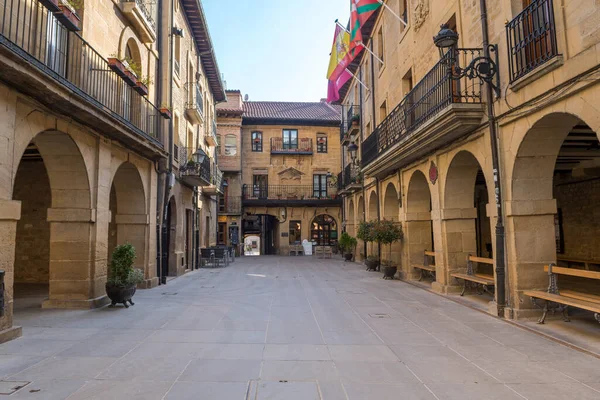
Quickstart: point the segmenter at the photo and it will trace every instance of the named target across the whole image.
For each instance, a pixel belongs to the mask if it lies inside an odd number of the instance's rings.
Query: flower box
[[[59,0],[39,0],[42,5],[52,12],[59,12],[60,10],[60,8],[58,4]]]
[[[148,89],[147,85],[138,80],[136,85],[132,88],[141,95],[144,96],[148,95]]]
[[[58,5],[60,10],[54,13],[54,15],[57,19],[60,22],[64,25],[67,30],[72,31],[81,31],[80,24],[81,21],[75,10],[73,10],[70,6],[63,4]]]
[[[171,110],[165,107],[163,107],[159,109],[160,114],[165,118],[170,120],[172,118],[172,114]]]
[[[127,84],[131,86],[136,86],[137,82],[137,79],[134,73],[128,69],[122,61],[117,58],[111,57],[108,60],[109,68],[115,72],[119,76],[126,81]]]

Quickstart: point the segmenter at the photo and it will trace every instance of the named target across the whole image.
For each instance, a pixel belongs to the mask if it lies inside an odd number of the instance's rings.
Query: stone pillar
[[[533,289],[546,290],[548,286],[548,277],[543,268],[550,263],[556,262],[555,219],[557,208],[555,199],[542,200],[518,201],[506,202],[506,211],[507,275],[509,289],[510,301],[514,318],[524,318],[539,316],[539,309],[535,310],[529,297],[522,295],[522,291]]]
[[[443,236],[445,245],[441,247],[441,251],[436,252],[436,263],[437,267],[436,276],[436,281],[433,285],[434,290],[441,293],[454,293],[460,291],[460,287],[450,274],[457,272],[465,273],[467,266],[467,258],[469,254],[473,255],[477,255],[476,238],[476,232],[477,208],[465,208],[463,209],[441,209],[441,232]],[[445,261],[438,263],[438,259]]]
[[[407,261],[402,267],[402,273],[401,278],[406,279],[417,279],[420,273],[414,269],[412,265],[422,265],[424,260],[423,255],[425,250],[431,251],[433,246],[432,239],[432,229],[431,212],[415,212],[405,214],[404,246],[407,254]]]
[[[42,304],[42,308],[66,308],[85,309],[99,307],[109,303],[103,288],[105,275],[95,273],[96,261],[93,255],[96,253],[95,226],[97,219],[96,209],[87,209],[49,208],[47,220],[50,224],[50,264],[49,299]]]
[[[0,200],[0,270],[5,271],[4,282],[5,287],[4,298],[4,314],[0,319],[0,343],[2,343],[22,335],[21,327],[17,327],[13,326],[13,301],[14,291],[13,289],[14,275],[15,242],[16,236],[17,222],[20,218],[21,212],[21,201]]]

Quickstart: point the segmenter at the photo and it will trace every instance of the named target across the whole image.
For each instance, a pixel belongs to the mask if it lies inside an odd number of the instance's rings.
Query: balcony
[[[206,187],[211,185],[212,179],[211,181],[212,164],[209,157],[205,157],[202,163],[198,163],[193,160],[193,155],[196,150],[197,149],[181,147],[178,150],[178,158],[180,166],[180,179],[186,184],[193,187]]]
[[[121,0],[120,7],[124,15],[135,28],[139,34],[144,43],[153,43],[156,39],[156,25],[152,14],[148,7],[149,2],[141,0]]]
[[[219,208],[219,215],[240,215],[242,212],[242,200],[241,196],[227,196],[220,201]]]
[[[0,8],[0,68],[3,80],[17,90],[30,96],[52,109],[102,133],[111,139],[116,140],[147,157],[155,159],[165,155],[160,138],[160,130],[164,120],[157,108],[111,69],[108,62],[77,33],[68,30],[37,0],[4,1],[4,6]]]
[[[509,71],[510,82],[515,83],[537,69],[543,70],[542,66],[554,64],[549,62],[558,57],[553,2],[552,0],[535,0],[506,25],[507,41],[508,45]]]
[[[206,140],[209,146],[213,146],[211,147],[217,146],[217,125],[216,121],[213,120],[211,126],[207,135],[206,136]]]
[[[186,104],[186,108],[185,112],[188,119],[193,125],[200,125],[203,121],[203,98],[199,83],[191,82],[186,85],[188,101]]]
[[[362,144],[362,165],[364,174],[372,176],[380,176],[412,162],[438,149],[451,143],[480,126],[484,114],[481,91],[482,84],[478,79],[471,80],[466,77],[453,79],[454,65],[465,67],[474,59],[483,55],[483,49],[454,49],[454,55],[447,53],[424,77],[390,113]]]
[[[342,121],[340,127],[341,142],[343,146],[344,145],[350,143],[352,140],[352,136],[353,136],[360,132],[360,106],[349,105],[342,107]]]
[[[298,155],[313,155],[313,142],[311,138],[300,138],[295,141],[297,142],[284,142],[283,138],[277,138],[271,138],[270,145],[271,143],[271,154]]]
[[[280,206],[341,206],[341,198],[337,192],[337,187],[316,188],[310,185],[268,185],[262,186],[244,185],[242,189],[242,202],[243,206],[271,206],[275,207]]]
[[[220,170],[216,164],[212,164],[212,170],[209,182],[209,185],[203,186],[202,189],[203,194],[212,195],[218,195],[223,194],[223,174]]]
[[[362,190],[362,176],[359,167],[352,164],[348,164],[344,169],[342,173],[342,181],[340,187],[341,194],[352,193]]]

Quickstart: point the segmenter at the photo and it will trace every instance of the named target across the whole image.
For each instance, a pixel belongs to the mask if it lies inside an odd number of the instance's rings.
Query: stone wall
[[[51,196],[49,179],[43,161],[39,160],[21,162],[16,177],[14,191],[14,200],[21,200],[21,218],[17,224],[17,235],[19,239],[16,243],[15,256],[15,283],[48,283],[49,279],[50,235],[50,226],[47,220],[47,211],[51,204]]]

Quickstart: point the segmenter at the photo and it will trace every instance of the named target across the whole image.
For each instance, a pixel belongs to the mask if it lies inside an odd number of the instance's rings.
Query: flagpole
[[[387,5],[386,5],[384,0],[377,0],[381,5],[389,11],[406,27],[408,27],[408,25],[406,21],[401,18],[398,14]]]
[[[346,67],[346,71],[352,75],[353,77],[365,90],[370,91],[370,89],[354,74],[347,68]]]
[[[361,41],[356,43],[362,46],[362,48],[363,48],[369,53],[378,61],[383,65],[384,65],[384,61],[382,60],[373,52]],[[344,30],[345,32],[350,33],[346,28],[339,23],[339,20],[336,19],[335,22],[338,26]]]

